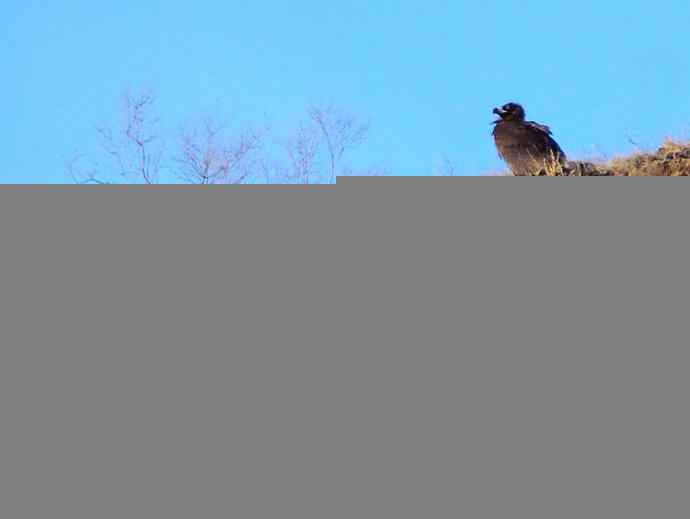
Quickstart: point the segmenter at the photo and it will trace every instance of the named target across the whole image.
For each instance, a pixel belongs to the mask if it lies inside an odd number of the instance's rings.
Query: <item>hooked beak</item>
[[[500,108],[495,108],[493,111],[493,113],[501,117],[507,113],[502,109]]]

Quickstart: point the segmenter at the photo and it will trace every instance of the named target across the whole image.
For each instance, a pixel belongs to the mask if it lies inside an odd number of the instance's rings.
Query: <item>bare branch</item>
[[[162,161],[164,146],[157,133],[158,118],[151,114],[156,100],[154,94],[148,90],[138,94],[126,93],[123,97],[119,125],[114,127],[103,125],[96,127],[99,147],[104,151],[108,164],[102,167],[94,163],[86,171],[82,171],[79,164],[85,157],[80,155],[67,166],[68,171],[78,183],[105,184],[112,183],[106,179],[115,174],[127,182],[133,181],[151,184],[158,182]]]
[[[329,161],[329,174],[331,182],[335,182],[344,154],[348,151],[356,148],[364,142],[371,126],[368,122],[360,122],[355,116],[338,110],[331,104],[324,107],[312,106],[308,111],[310,119],[319,129],[325,142]]]
[[[457,164],[446,155],[444,154],[442,157],[441,163],[438,167],[437,165],[435,173],[438,176],[459,176],[459,170]]]
[[[95,164],[84,165],[88,158],[83,154],[76,152],[66,161],[65,168],[75,184],[90,184],[105,185],[109,183],[98,178],[98,166]]]
[[[249,130],[232,139],[226,138],[225,133],[227,128],[226,124],[216,122],[212,117],[206,117],[199,127],[183,131],[180,139],[178,155],[175,160],[179,166],[178,177],[182,180],[190,183],[203,185],[224,183],[233,184],[239,184],[245,182],[254,172],[260,162],[258,155],[263,146],[264,131]]]
[[[286,143],[286,150],[289,160],[289,171],[287,174],[288,179],[305,184],[310,184],[315,182],[315,178],[318,174],[317,169],[316,160],[319,147],[319,139],[315,129],[309,126],[301,125]]]
[[[213,117],[206,117],[180,131],[173,154],[166,155],[166,143],[159,129],[160,120],[154,113],[156,98],[152,92],[147,90],[134,94],[127,92],[122,99],[119,124],[96,126],[97,142],[101,152],[96,162],[81,154],[76,154],[66,163],[66,169],[75,182],[92,184],[123,183],[155,184],[162,181],[161,175],[165,173],[182,182],[203,185],[252,183],[334,183],[338,175],[354,174],[347,161],[349,153],[365,142],[370,126],[356,117],[338,109],[333,105],[309,107],[307,120],[285,138],[271,137],[272,133],[268,127],[252,128],[237,132],[230,129],[229,125]],[[363,172],[368,175],[389,174],[387,170],[372,168]]]

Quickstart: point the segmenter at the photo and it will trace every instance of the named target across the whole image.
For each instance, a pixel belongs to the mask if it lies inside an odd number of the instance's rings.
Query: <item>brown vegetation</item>
[[[534,176],[690,176],[690,142],[682,142],[669,139],[656,152],[647,152],[639,151],[627,156],[622,156],[606,161],[589,162],[585,161],[571,161],[564,165],[553,162]]]
[[[615,158],[603,166],[609,170],[616,176],[690,176],[690,143],[668,140],[654,153],[639,152],[627,157]]]

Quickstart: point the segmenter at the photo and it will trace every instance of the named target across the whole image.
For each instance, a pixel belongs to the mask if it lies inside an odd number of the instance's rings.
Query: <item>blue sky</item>
[[[239,0],[149,3],[121,0],[116,2],[9,0],[2,18],[0,61],[5,77],[0,86],[5,105],[0,131],[4,159],[0,182],[69,182],[62,163],[75,148],[88,149],[94,144],[93,126],[116,117],[120,95],[128,86],[153,88],[159,96],[158,111],[171,132],[191,116],[216,110],[232,115],[240,125],[250,122],[295,125],[308,103],[331,101],[372,120],[371,139],[356,160],[390,167],[395,174],[429,174],[444,154],[456,161],[464,174],[478,174],[502,168],[490,138],[491,108],[515,99],[526,106],[529,118],[551,125],[560,144],[573,157],[629,152],[632,139],[644,146],[655,146],[667,135],[687,136],[690,128],[690,56],[688,38],[690,3],[686,0],[603,2],[599,0],[498,2],[353,0],[347,2]]]

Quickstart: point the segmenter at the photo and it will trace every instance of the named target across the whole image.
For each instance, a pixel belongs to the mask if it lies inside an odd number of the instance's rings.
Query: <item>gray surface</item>
[[[70,518],[487,518],[686,518],[690,507],[688,284],[688,184],[682,180],[478,179],[355,179],[324,189],[160,189],[3,188],[0,195],[0,516],[13,519]]]

